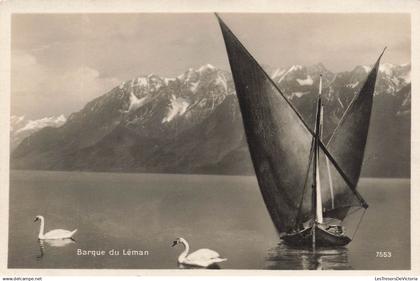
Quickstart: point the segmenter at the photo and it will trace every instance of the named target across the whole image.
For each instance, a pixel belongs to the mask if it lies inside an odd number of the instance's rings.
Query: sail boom
[[[339,173],[343,179],[346,183],[348,187],[352,190],[354,194],[361,204],[362,207],[366,209],[370,206],[367,203],[361,195],[357,190],[355,184],[353,184],[344,172],[339,166],[338,164],[329,152],[327,148],[325,146],[321,140],[319,144],[321,148],[330,161]]]

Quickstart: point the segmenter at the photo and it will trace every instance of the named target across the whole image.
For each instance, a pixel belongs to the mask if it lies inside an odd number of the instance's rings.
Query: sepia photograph
[[[280,13],[235,13],[214,11],[202,13],[13,13],[10,19],[10,113],[7,269],[156,269],[189,270],[412,270],[411,217],[411,106],[412,18],[410,13]]]

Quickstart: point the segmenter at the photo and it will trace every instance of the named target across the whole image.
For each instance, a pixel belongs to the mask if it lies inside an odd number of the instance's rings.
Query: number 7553
[[[387,252],[381,251],[377,251],[376,253],[376,257],[383,258],[391,258],[392,256],[392,252],[388,251]]]

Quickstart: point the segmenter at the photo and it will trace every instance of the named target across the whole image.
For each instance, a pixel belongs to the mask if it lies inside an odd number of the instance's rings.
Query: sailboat
[[[223,36],[232,73],[242,117],[246,138],[261,194],[273,222],[282,240],[287,244],[295,246],[334,246],[345,246],[352,240],[345,231],[342,225],[343,220],[350,214],[349,210],[367,209],[368,205],[356,188],[359,180],[367,138],[373,101],[373,96],[380,60],[385,50],[381,54],[370,71],[359,93],[355,95],[329,140],[325,144],[322,137],[323,117],[322,90],[322,76],[319,80],[320,85],[317,100],[315,124],[311,126],[306,123],[301,115],[220,17],[216,14]]]
[[[319,246],[343,246],[348,244],[352,240],[344,234],[343,229],[340,225],[330,224],[324,224],[324,217],[322,205],[322,194],[321,190],[322,184],[320,178],[320,157],[319,144],[322,138],[323,116],[322,93],[322,75],[320,75],[318,96],[317,101],[317,107],[315,131],[315,135],[313,138],[311,147],[310,156],[312,167],[308,172],[312,174],[313,178],[312,193],[312,209],[313,217],[309,222],[306,227],[299,225],[295,230],[285,234],[281,238],[287,243],[296,246],[306,245]],[[327,169],[330,171],[328,159],[326,157]],[[329,172],[328,176],[331,177],[331,173]],[[332,187],[330,191],[334,192]]]

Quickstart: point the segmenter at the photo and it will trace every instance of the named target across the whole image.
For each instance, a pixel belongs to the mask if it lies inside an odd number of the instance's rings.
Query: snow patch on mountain
[[[355,88],[356,87],[359,85],[359,81],[355,81],[355,82],[347,84],[345,87]]]
[[[393,71],[395,67],[396,66],[390,63],[384,63],[379,66],[379,71],[383,73],[388,76],[391,76],[393,73]]]
[[[298,71],[303,70],[303,66],[299,65],[293,65],[286,71],[279,71],[279,72],[274,79],[276,79],[278,84],[279,83],[282,82],[287,75],[296,71]],[[278,77],[280,78],[277,78]]]
[[[171,122],[174,118],[178,116],[182,116],[186,111],[188,108],[189,104],[188,100],[182,97],[177,97],[174,95],[172,95],[171,100],[170,98],[171,103],[169,107],[169,110],[166,116],[163,118],[162,123],[166,123]]]
[[[303,66],[301,65],[294,65],[287,71],[290,72],[301,70],[303,69]]]
[[[169,82],[173,82],[176,81],[177,78],[164,78],[164,81],[166,85],[169,85]]]
[[[127,111],[125,112],[131,112],[136,110],[141,107],[147,103],[148,96],[145,96],[141,98],[136,97],[133,92],[131,92],[130,97],[130,103]]]
[[[194,76],[197,76],[197,74],[194,70],[193,68],[189,68],[186,72],[178,76],[177,78],[181,80],[182,81],[187,81],[191,80]]]
[[[148,84],[148,82],[146,78],[144,77],[138,77],[137,80],[137,85],[139,86],[146,87]]]
[[[400,84],[400,80],[396,77],[392,77],[390,80],[397,86],[401,85]]]
[[[361,66],[366,73],[369,73],[372,68],[370,66],[366,66],[364,65],[362,66]]]
[[[190,88],[191,92],[195,93],[196,92],[198,88],[199,82],[191,82],[190,84]]]
[[[185,73],[179,75],[178,74],[177,79],[182,80],[184,79]]]
[[[222,85],[226,93],[228,92],[227,84],[226,79],[224,76],[223,78],[219,75],[218,75],[215,82],[216,85]]]
[[[271,77],[272,79],[276,79],[277,77],[281,77],[286,71],[285,69],[281,69],[280,68],[276,69],[272,74]]]
[[[411,83],[411,70],[407,71],[404,75],[400,76],[401,80],[402,78],[404,82],[408,84],[409,83]]]
[[[10,120],[11,122],[10,127],[10,131],[13,131],[17,129],[18,127],[23,125],[22,122],[23,121],[25,120],[25,115],[19,116],[12,115]]]
[[[403,107],[409,105],[411,102],[411,95],[407,95],[404,99],[402,103],[402,105]]]
[[[296,80],[299,84],[300,85],[302,86],[307,85],[313,85],[313,81],[311,77],[308,74],[306,79],[296,79]]]
[[[164,86],[166,86],[166,84],[162,78],[154,74],[148,75],[148,79],[149,91],[152,92],[156,92]]]
[[[66,117],[63,115],[61,115],[57,117],[51,116],[52,117],[47,117],[36,120],[30,120],[21,128],[15,131],[15,135],[21,133],[25,131],[32,131],[41,129],[48,126],[54,127],[58,127],[62,125],[66,122]]]
[[[206,64],[206,65],[201,66],[198,70],[200,73],[205,71],[208,70],[214,70],[215,68],[214,66],[210,64]]]
[[[308,91],[306,92],[293,92],[290,96],[291,100],[292,99],[295,97],[300,98],[305,95],[311,93]]]

